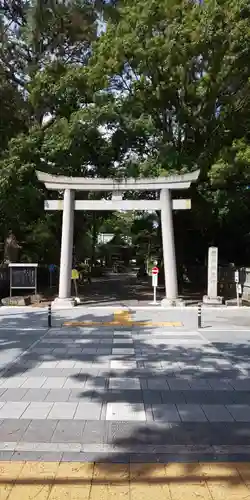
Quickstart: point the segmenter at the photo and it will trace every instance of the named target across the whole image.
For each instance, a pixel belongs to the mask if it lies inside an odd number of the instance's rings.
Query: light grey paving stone
[[[27,391],[27,389],[23,389],[19,388],[20,389],[6,389],[0,398],[1,401],[10,401],[17,402],[22,400],[25,395]]]
[[[29,422],[23,434],[20,439],[25,442],[50,442],[52,438],[58,423],[58,421],[54,420],[44,420],[37,419],[33,420],[20,420],[19,423],[25,422]],[[68,421],[66,425],[69,425]]]
[[[69,389],[52,389],[50,390],[46,390],[47,394],[45,398],[46,401],[53,402],[67,402],[70,396],[71,392],[71,390]]]
[[[24,382],[23,380],[22,388],[33,389],[38,389],[42,387],[46,380],[46,377],[28,377]]]
[[[84,378],[79,379],[75,378],[68,378],[65,382],[63,386],[64,389],[83,389],[85,385],[86,381],[86,377]]]
[[[72,402],[81,402],[86,401],[86,395],[85,397],[83,388],[82,390],[76,389],[72,389],[74,390],[69,390],[70,394],[69,393],[69,397],[67,401]],[[88,399],[92,399],[92,392],[94,391],[89,391]]]
[[[79,420],[99,420],[101,416],[102,403],[96,402],[79,402],[74,417],[75,420],[81,419]]]
[[[132,378],[126,377],[128,378],[110,378],[109,381],[109,389],[113,390],[111,389],[118,390],[116,389],[125,390],[133,389],[135,390],[139,390],[141,389],[140,382],[139,378]]]
[[[114,338],[113,341],[114,344],[133,344],[133,339],[129,338]]]
[[[39,368],[42,369],[53,368],[57,368],[58,362],[59,361],[42,361],[44,362],[40,363]]]
[[[174,404],[155,404],[157,405],[152,405],[152,409],[153,415],[155,421],[164,422],[178,422],[180,421],[180,417],[176,407]]]
[[[107,403],[107,409],[106,420],[111,421],[109,420],[118,421],[146,421],[146,417],[145,408],[143,403],[132,404],[117,402],[113,403]]]
[[[226,405],[227,410],[228,410],[236,422],[250,422],[250,405]],[[1,415],[0,417],[1,419]]]
[[[178,404],[177,407],[179,413],[182,421],[185,422],[207,422],[207,419],[201,407],[202,406],[188,404],[184,405]]]
[[[231,422],[234,420],[231,415],[227,409],[224,405],[219,405],[215,404],[217,405],[202,405],[202,409],[204,412],[207,418],[210,422]]]
[[[210,379],[209,382],[213,390],[223,391],[228,390],[228,391],[232,391],[233,387],[230,383],[229,381],[225,380],[218,379],[214,378],[216,379]]]
[[[49,391],[45,389],[25,389],[26,391],[25,395],[23,396],[22,401],[35,402],[40,402],[44,401]],[[21,390],[23,389],[18,389]]]
[[[107,385],[107,380],[105,377],[101,377],[97,376],[99,377],[89,377],[86,381],[84,385],[84,391],[92,390],[96,389],[97,390],[104,389]]]
[[[188,381],[184,379],[167,378],[167,381],[171,391],[181,391],[192,390]]]
[[[162,391],[169,390],[169,387],[167,382],[165,378],[159,378],[156,377],[152,378],[148,378],[147,381],[148,389],[151,390],[157,390]]]
[[[0,441],[3,442],[17,441],[18,442],[22,438],[26,431],[30,423],[30,420],[18,419],[17,418],[13,419],[9,418],[10,419],[3,420],[0,426]]]
[[[104,347],[106,348],[101,347],[99,348],[98,346],[97,353],[96,351],[97,356],[105,356],[111,354],[111,348],[108,348]]]
[[[64,387],[65,383],[68,380],[64,377],[51,377],[47,378],[42,387],[45,389],[59,389],[63,387]]]
[[[80,443],[84,442],[83,436],[86,423],[86,421],[82,420],[72,420],[70,423],[64,420],[59,420],[54,431],[53,435],[51,439],[52,442],[75,443]],[[90,440],[90,435],[89,438]]]
[[[26,379],[26,377],[20,376],[12,376],[14,377],[6,378],[1,378],[0,381],[0,387],[1,389],[6,388],[18,388],[22,386]]]
[[[137,366],[136,361],[132,361],[120,359],[112,359],[114,360],[110,360],[110,368],[115,370],[118,369],[126,370],[127,369],[135,369]]]
[[[1,401],[0,406],[1,406],[0,411],[0,419],[16,418],[19,419],[25,411],[29,403],[25,402],[10,402],[2,403]]]
[[[47,419],[73,419],[76,411],[77,405],[77,403],[71,402],[58,402],[54,403],[52,408],[47,417]]]
[[[1,451],[0,454],[0,460],[3,461],[10,461],[13,454],[13,452],[11,451]]]
[[[31,419],[46,419],[51,409],[52,409],[53,403],[45,402],[31,402],[24,413],[23,412],[22,418]]]
[[[58,347],[54,349],[53,348],[52,354],[53,352],[53,355],[59,354],[62,355],[66,355],[67,351],[67,349],[63,347]]]
[[[76,361],[74,360],[63,360],[59,361],[56,368],[58,369],[69,368],[74,368]]]
[[[3,396],[8,389],[4,388],[1,390],[0,391],[0,401],[5,399],[4,398]]]

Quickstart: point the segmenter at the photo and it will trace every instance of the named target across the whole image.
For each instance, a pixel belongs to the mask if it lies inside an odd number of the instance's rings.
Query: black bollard
[[[198,328],[202,328],[201,319],[201,308],[202,304],[200,302],[198,305]]]
[[[49,304],[48,307],[48,328],[51,328],[52,324],[52,319],[51,308],[51,304]]]

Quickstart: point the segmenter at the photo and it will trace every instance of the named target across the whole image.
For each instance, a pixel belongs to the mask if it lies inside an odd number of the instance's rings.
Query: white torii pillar
[[[74,300],[71,296],[71,283],[72,261],[73,244],[74,222],[74,207],[75,197],[74,190],[70,189],[65,189],[64,194],[63,207],[62,226],[61,249],[60,265],[59,288],[59,294],[53,303],[54,307],[63,308],[70,308],[74,306]]]

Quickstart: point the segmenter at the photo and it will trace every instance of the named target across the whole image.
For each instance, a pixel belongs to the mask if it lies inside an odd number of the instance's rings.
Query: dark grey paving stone
[[[95,453],[87,453],[81,452],[77,453],[71,452],[66,452],[68,453],[63,453],[62,456],[61,461],[64,462],[101,462],[106,458],[103,458],[107,455],[103,454],[102,456],[102,460],[98,460],[98,455]]]
[[[41,388],[39,389],[28,389],[24,395],[22,399],[22,401],[39,402],[43,402],[45,399],[49,391],[50,390]]]
[[[11,461],[34,461],[53,462],[60,462],[62,458],[62,453],[60,452],[43,452],[33,451],[31,452],[14,452],[11,457]]]
[[[167,404],[185,404],[186,402],[184,392],[180,391],[161,391],[161,393],[162,403]]]
[[[68,391],[70,392],[69,395],[68,402],[83,402],[87,400],[90,400],[95,399],[94,395],[94,391],[86,391],[79,389],[73,389]],[[98,397],[98,393],[96,393],[96,398]]]
[[[83,439],[83,443],[90,444],[96,444],[100,443],[104,444],[107,443],[108,429],[108,423],[105,421],[86,421],[86,424],[84,430]]]
[[[110,390],[105,393],[101,394],[97,394],[102,401],[109,402],[114,402],[135,403],[143,403],[143,394],[141,390]],[[94,396],[96,393],[94,393],[93,397],[94,399]]]
[[[54,432],[58,421],[56,420],[31,420],[22,438],[22,441],[27,442],[50,442],[52,438]]]
[[[47,395],[46,396],[45,401],[56,402],[67,402],[71,393],[71,390],[63,389],[53,389],[49,390]]]
[[[8,420],[3,420],[0,425],[0,441],[4,441],[8,442],[12,441],[17,442],[21,440],[30,423],[30,420],[22,419],[6,419]]]
[[[190,390],[192,391],[188,391],[182,392],[185,398],[185,402],[188,404],[220,404],[224,405],[229,404],[233,404],[234,400],[234,396],[236,391],[217,391],[219,392],[213,391],[194,391]]]
[[[25,395],[27,391],[27,389],[17,388],[19,389],[9,389],[5,390],[3,394],[0,396],[0,400],[2,401],[6,401],[17,402],[21,401],[22,399]]]
[[[156,390],[143,390],[143,400],[145,404],[160,404],[164,401],[162,401],[161,392]]]
[[[84,433],[86,421],[82,420],[72,421],[69,422],[64,420],[59,420],[54,431],[51,441],[57,443],[55,442],[70,443],[80,443],[84,442]]]
[[[13,454],[13,452],[11,451],[0,451],[0,461],[7,461],[11,460],[11,458]]]

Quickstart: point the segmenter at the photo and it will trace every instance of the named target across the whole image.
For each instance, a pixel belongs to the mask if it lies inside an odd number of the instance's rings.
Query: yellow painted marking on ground
[[[111,321],[86,321],[88,320],[82,321],[67,321],[63,323],[63,326],[72,327],[90,327],[94,326],[101,327],[105,326],[108,327],[117,327],[122,326],[137,327],[179,327],[183,326],[183,322],[174,321],[176,322],[167,321],[163,322],[145,321],[135,321],[131,318],[131,314],[126,311],[118,312],[114,312],[114,319]]]
[[[128,465],[107,463],[100,464],[96,463],[38,462],[0,462],[0,500],[111,500],[184,500],[237,500],[250,498],[250,463],[186,463],[159,464],[155,463],[147,464],[132,464]]]

